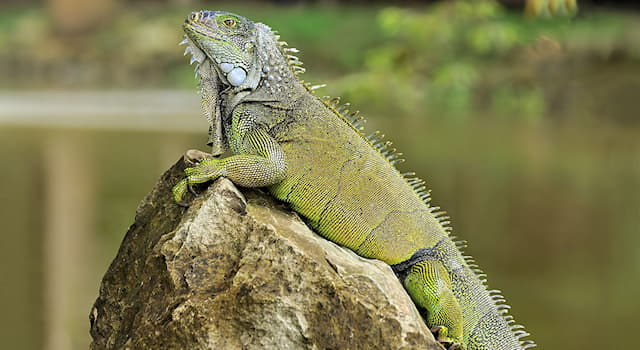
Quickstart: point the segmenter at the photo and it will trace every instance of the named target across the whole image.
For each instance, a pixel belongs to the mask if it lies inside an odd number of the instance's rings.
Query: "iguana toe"
[[[181,204],[183,198],[187,191],[191,192],[194,196],[198,195],[192,185],[203,183],[212,180],[214,180],[221,176],[221,170],[219,166],[220,159],[210,158],[202,158],[195,166],[184,169],[184,171],[187,176],[174,186],[172,190],[174,199],[178,204]],[[206,153],[194,150],[191,151],[201,152],[199,153],[206,155]],[[185,154],[185,161],[189,161],[187,158],[187,154]],[[197,156],[197,152],[193,154]]]
[[[188,179],[183,179],[175,185],[172,189],[172,191],[173,197],[176,203],[180,205],[185,206],[185,204],[181,202],[189,186],[187,180]]]

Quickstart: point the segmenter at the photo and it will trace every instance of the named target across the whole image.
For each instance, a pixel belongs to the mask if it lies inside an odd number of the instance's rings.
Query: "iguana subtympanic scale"
[[[448,217],[436,206],[430,206],[430,197],[423,181],[410,174],[401,174],[394,166],[398,156],[388,143],[375,136],[364,137],[357,113],[349,113],[338,99],[319,98],[313,92],[314,88],[297,78],[303,70],[299,59],[291,54],[298,51],[289,47],[267,26],[227,12],[201,11],[190,13],[184,24],[186,52],[193,54],[191,63],[198,62],[196,72],[200,79],[203,112],[210,121],[210,139],[214,156],[220,156],[228,147],[233,155],[224,158],[208,157],[185,171],[187,176],[174,187],[174,198],[180,203],[191,185],[202,183],[224,176],[243,187],[266,187],[273,196],[289,204],[319,234],[368,258],[381,259],[392,266],[415,303],[425,311],[427,325],[434,330],[439,341],[453,348],[504,350],[526,349],[534,346],[533,341],[521,339],[529,335],[507,313],[508,309],[498,291],[488,291],[483,276],[469,257],[465,257],[451,237]]]

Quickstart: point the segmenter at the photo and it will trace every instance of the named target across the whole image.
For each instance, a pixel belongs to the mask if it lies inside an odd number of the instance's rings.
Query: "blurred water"
[[[0,124],[7,125],[36,127],[117,129],[156,131],[169,130],[174,131],[196,131],[207,126],[203,119],[198,116],[200,99],[195,91],[175,90],[156,90],[66,91],[19,91],[3,91],[0,95]]]
[[[452,217],[455,234],[469,241],[468,251],[488,274],[491,287],[501,289],[512,306],[517,321],[524,323],[542,348],[586,349],[611,347],[610,334],[632,334],[640,307],[640,252],[640,129],[606,124],[589,125],[523,124],[476,120],[463,126],[412,118],[385,119],[372,117],[368,123],[382,130],[408,158],[401,170],[418,172],[433,190],[434,203],[446,209]],[[167,128],[159,127],[155,131],[127,130],[121,125],[108,129],[56,127],[34,114],[0,112],[0,120],[14,122],[0,126],[0,158],[4,163],[0,178],[0,217],[4,225],[0,268],[3,278],[2,296],[4,315],[0,331],[4,349],[36,349],[53,342],[71,350],[88,347],[88,314],[101,278],[133,218],[136,206],[160,176],[187,148],[204,148],[207,124],[198,116],[197,99],[159,92],[156,96],[121,102],[116,116],[147,120],[172,120]],[[190,114],[171,110],[155,113],[163,101],[181,98]],[[135,104],[148,98],[157,103],[156,107],[127,116],[127,103]],[[616,348],[632,347],[633,341],[616,337]],[[99,104],[113,93],[87,100]],[[99,114],[83,118],[101,120]],[[59,94],[47,98],[60,101]],[[6,95],[0,101],[8,106]]]

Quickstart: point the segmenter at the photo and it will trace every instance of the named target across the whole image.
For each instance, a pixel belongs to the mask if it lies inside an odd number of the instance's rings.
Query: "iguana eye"
[[[236,20],[229,18],[227,20],[226,18],[223,22],[224,25],[230,28],[232,28],[236,26],[237,22]]]

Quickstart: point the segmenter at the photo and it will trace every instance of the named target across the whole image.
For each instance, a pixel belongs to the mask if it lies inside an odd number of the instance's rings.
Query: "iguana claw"
[[[189,184],[188,187],[189,192],[190,192],[195,196],[197,196],[198,195],[194,188],[195,187],[191,184]]]
[[[430,329],[437,341],[441,344],[448,350],[465,350],[464,346],[460,341],[456,341],[452,338],[448,336],[448,328],[444,326],[435,326]]]

